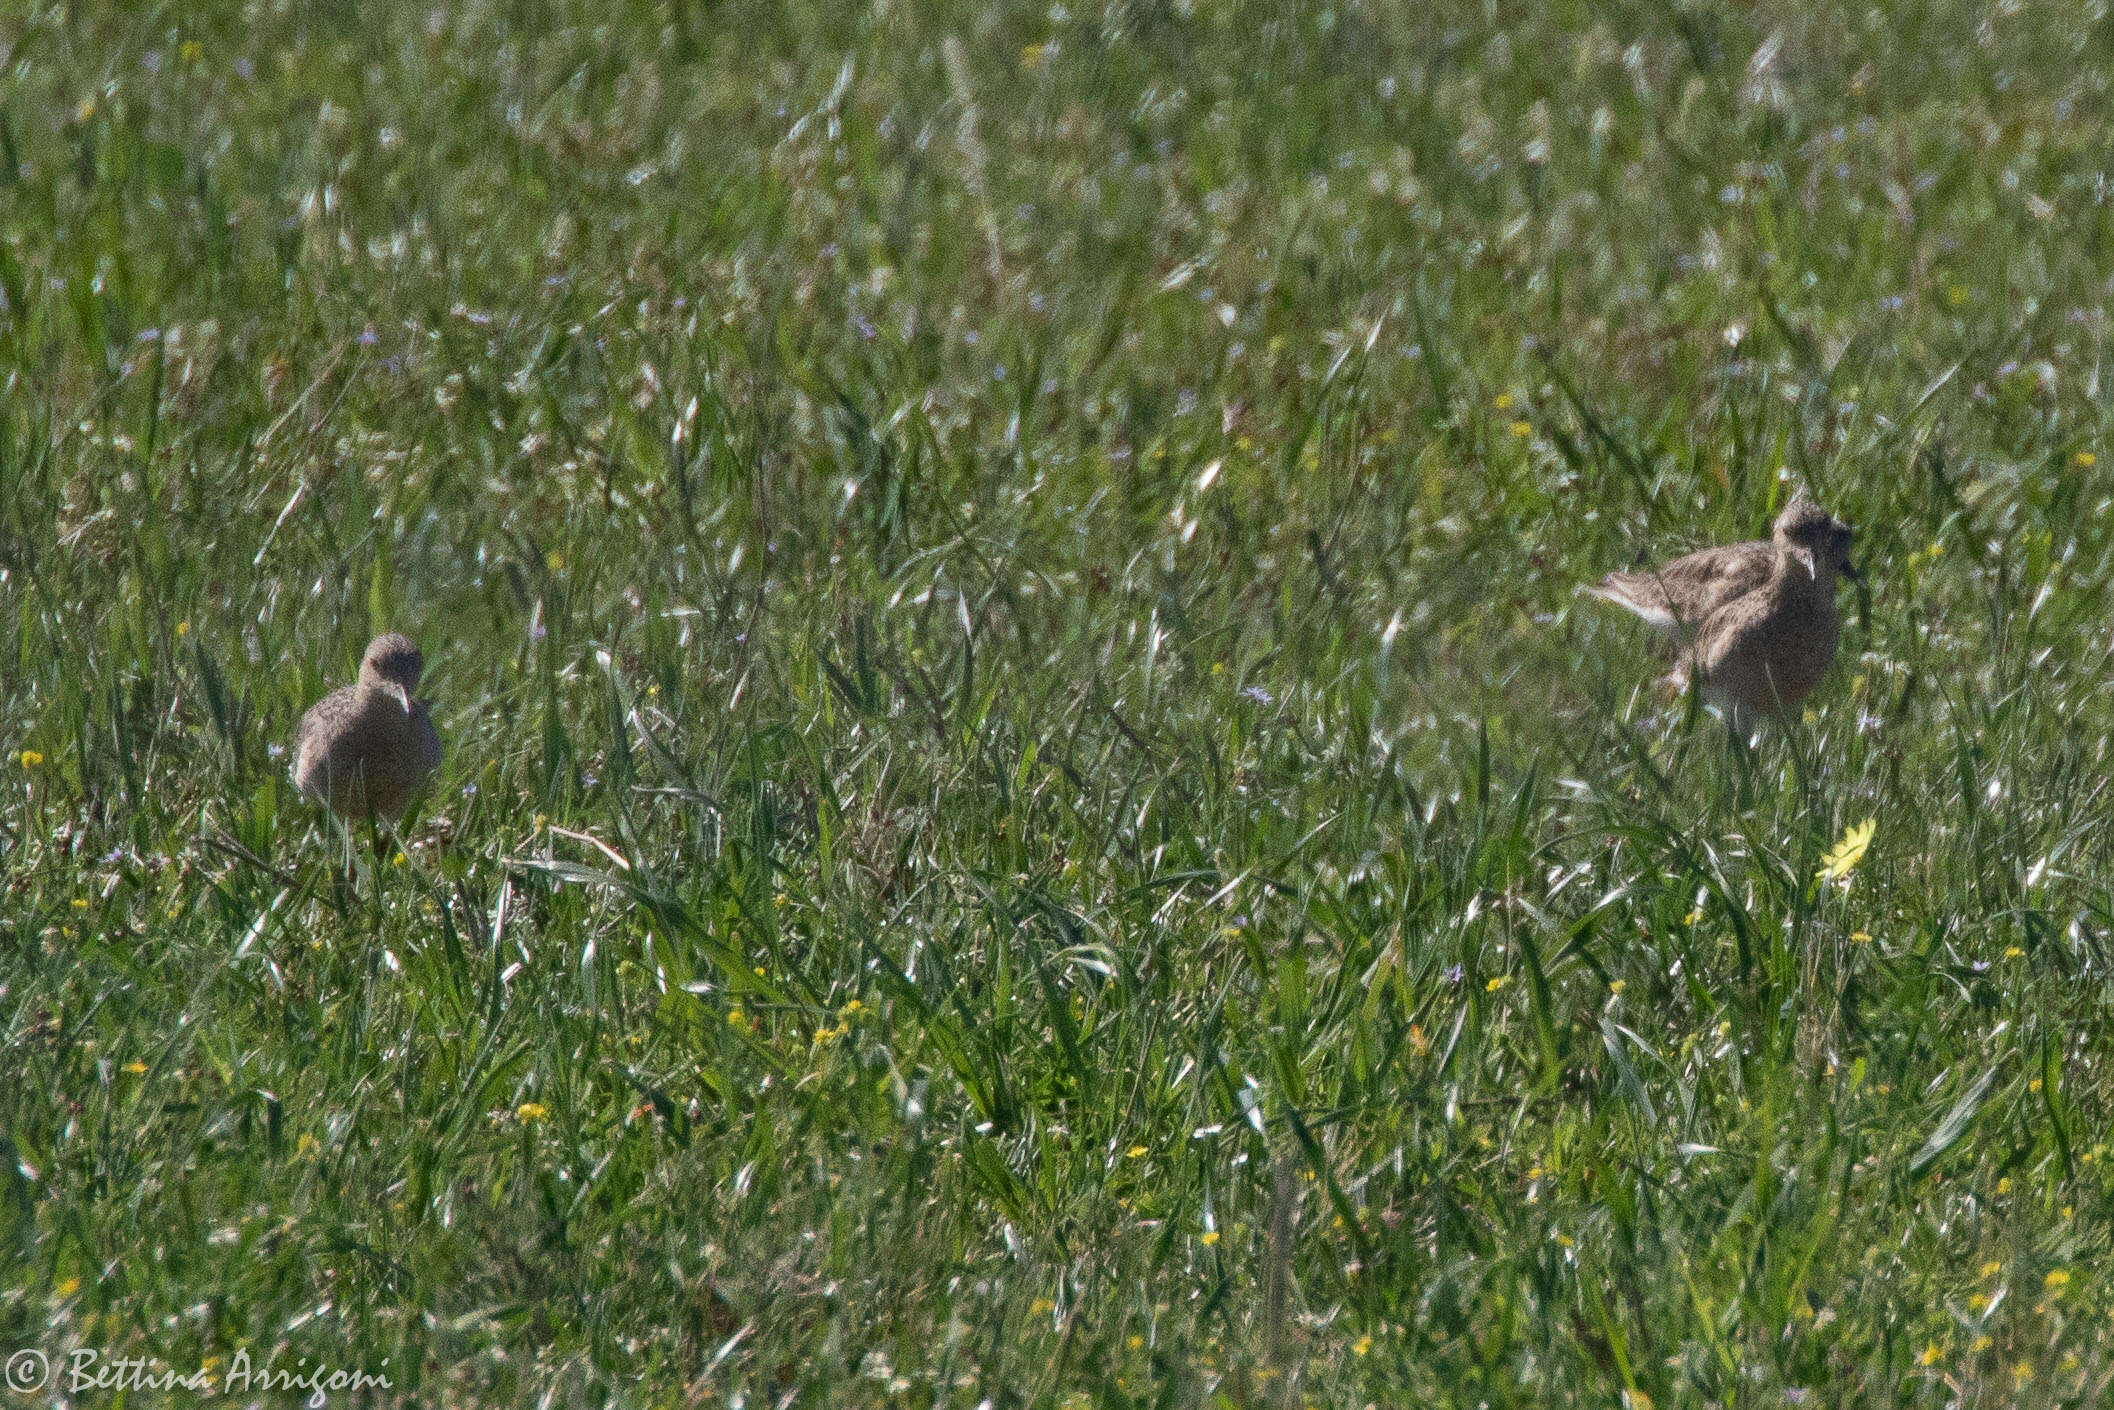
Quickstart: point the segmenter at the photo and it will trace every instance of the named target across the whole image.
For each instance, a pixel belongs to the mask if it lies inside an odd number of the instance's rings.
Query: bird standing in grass
[[[1664,680],[1678,690],[1698,683],[1706,700],[1730,712],[1736,725],[1796,707],[1833,663],[1840,631],[1834,591],[1838,577],[1858,577],[1849,556],[1854,530],[1801,495],[1778,516],[1769,539],[1706,549],[1647,570],[1614,573],[1581,591],[1634,612],[1673,641],[1679,652],[1676,669]]]
[[[348,820],[373,818],[394,823],[425,779],[438,768],[443,751],[427,706],[412,696],[424,668],[420,649],[404,635],[390,633],[373,638],[364,654],[357,683],[331,691],[304,714],[299,725],[293,774],[297,787]]]

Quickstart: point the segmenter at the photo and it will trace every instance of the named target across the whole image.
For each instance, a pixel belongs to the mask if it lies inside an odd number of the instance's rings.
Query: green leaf
[[[1919,1178],[1930,1170],[1967,1131],[1974,1121],[1994,1084],[1998,1068],[1992,1064],[1959,1099],[1912,1159],[1910,1165],[1910,1178]]]

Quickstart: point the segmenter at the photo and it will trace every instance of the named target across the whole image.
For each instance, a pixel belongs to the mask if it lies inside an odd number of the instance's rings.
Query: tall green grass
[[[2099,1405],[2114,1381],[2114,1288],[2107,1283],[2109,586],[2109,21],[2074,7],[1013,5],[402,4],[28,4],[0,16],[0,1278],[0,1349],[367,1367],[422,1404],[1066,1406]],[[1862,527],[1841,665],[1802,719],[1751,742],[1651,696],[1643,633],[1571,596],[1609,568],[1758,532],[1798,486]],[[417,636],[449,761],[400,839],[332,825],[294,796],[278,746],[384,626]],[[1823,860],[1867,819],[1870,850],[1829,880]]]

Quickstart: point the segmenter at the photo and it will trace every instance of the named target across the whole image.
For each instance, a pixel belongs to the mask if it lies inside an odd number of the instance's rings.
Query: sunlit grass
[[[2081,11],[1193,6],[401,6],[47,6],[0,16],[0,1158],[0,1346],[146,1356],[185,1372],[244,1347],[390,1371],[428,1403],[1111,1405],[2100,1404],[2114,1379],[2106,1150],[2109,658],[2107,34]],[[1613,567],[1759,532],[1798,486],[1861,527],[1841,662],[1799,722],[1752,743],[1653,697],[1644,634],[1571,594]],[[385,626],[418,638],[448,762],[401,839],[332,827],[293,794],[282,753],[298,716]]]

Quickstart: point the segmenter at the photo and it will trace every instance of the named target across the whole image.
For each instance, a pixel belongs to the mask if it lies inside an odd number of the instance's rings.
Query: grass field
[[[1214,3],[201,3],[19,2],[0,25],[0,1351],[367,1368],[420,1404],[688,1406],[2100,1406],[2114,1390],[2110,806],[2114,561],[2109,423],[2113,18],[2070,5]],[[1758,532],[1798,486],[1862,527],[1841,663],[1798,720],[1746,746],[1711,717],[1657,702],[1645,632],[1571,594],[1612,567]],[[449,759],[400,841],[329,825],[286,780],[293,722],[385,626],[417,636]]]

